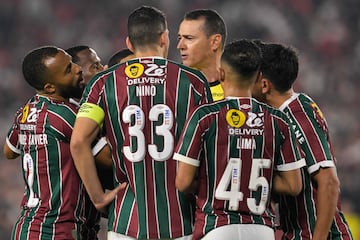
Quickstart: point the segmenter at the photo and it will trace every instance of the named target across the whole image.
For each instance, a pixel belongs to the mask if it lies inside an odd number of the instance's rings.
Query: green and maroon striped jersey
[[[21,213],[15,224],[12,235],[12,239],[73,239],[73,234],[79,234],[84,220],[83,217],[82,200],[83,188],[79,177],[73,162],[70,151],[70,139],[77,110],[76,106],[72,104],[54,100],[38,95],[36,95],[28,101],[26,105],[19,110],[16,115],[13,126],[9,131],[6,139],[7,143],[12,150],[20,154],[22,162],[22,170],[26,188],[21,205],[22,209]]]
[[[300,94],[296,93],[283,104],[280,108],[289,118],[294,127],[297,138],[305,155],[306,164],[306,168],[302,169],[303,183],[303,190],[298,197],[281,196],[279,204],[280,210],[280,216],[281,226],[287,239],[311,239],[316,220],[316,207],[317,191],[311,180],[311,174],[315,173],[320,167],[335,167],[336,160],[333,152],[327,123],[321,111],[315,102],[308,96],[304,94]],[[348,225],[341,210],[340,201],[340,197],[329,235],[329,239],[352,239]]]
[[[199,239],[214,228],[229,224],[260,224],[274,227],[274,216],[269,207],[269,201],[272,189],[272,179],[274,170],[285,171],[296,169],[305,165],[294,134],[289,126],[287,117],[281,112],[251,98],[228,98],[224,100],[204,105],[196,109],[187,122],[175,151],[174,159],[199,167],[198,180],[199,184],[196,202],[197,206],[195,224],[194,239]]]
[[[85,90],[82,101],[97,104],[104,110],[105,116],[103,125],[112,150],[113,164],[115,171],[115,181],[119,183],[126,178],[129,183],[128,188],[124,191],[119,193],[109,210],[109,230],[136,238],[175,238],[192,234],[193,227],[193,207],[187,196],[175,189],[175,181],[177,165],[175,161],[172,161],[173,150],[178,139],[188,114],[197,105],[211,101],[211,94],[205,77],[200,72],[163,58],[151,57],[135,59],[123,64],[115,66],[99,74],[92,79]]]

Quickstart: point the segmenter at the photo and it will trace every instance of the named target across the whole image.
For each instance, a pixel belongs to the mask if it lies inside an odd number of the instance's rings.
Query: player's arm
[[[195,177],[197,169],[197,167],[193,165],[183,162],[179,161],[178,164],[178,171],[176,177],[175,183],[176,187],[179,191],[189,193],[193,193],[196,191],[197,187],[197,181],[195,181]]]
[[[16,123],[15,123],[9,131],[5,139],[5,144],[4,142],[3,150],[4,156],[8,159],[14,159],[20,156],[21,151],[20,150],[18,145],[19,141],[19,134],[18,127],[15,127]]]
[[[110,147],[107,145],[108,146],[104,146],[104,148],[96,155],[95,156],[96,163],[100,164],[102,166],[107,167],[111,167],[112,165],[112,160]]]
[[[302,181],[300,169],[293,169],[295,170],[283,171],[279,171],[275,172],[274,179],[273,178],[274,189],[277,193],[286,194],[294,196],[298,195],[301,191],[303,186],[302,185]]]
[[[100,128],[99,126],[103,120],[103,113],[101,108],[95,105],[89,105],[85,103],[80,109],[75,122],[70,144],[70,149],[74,160],[75,166],[94,205],[98,209],[104,209],[115,197],[118,191],[126,186],[120,185],[113,190],[105,193],[104,192],[97,174],[97,172],[91,146],[93,142],[96,138]]]
[[[280,160],[276,166],[276,170],[274,174],[273,181],[273,190],[278,193],[285,194],[293,196],[297,196],[301,191],[303,187],[302,180],[301,171],[300,169],[306,165],[306,161],[303,157],[303,153],[297,140],[292,125],[289,125],[289,121],[287,117],[283,115],[283,122],[279,121],[279,125],[282,130],[282,136],[284,136],[284,141],[281,148],[281,153],[280,158],[276,159],[276,161]]]
[[[178,190],[182,192],[189,193],[196,193],[198,186],[197,175],[197,170],[200,165],[200,161],[194,157],[190,156],[200,156],[199,152],[201,151],[201,139],[202,133],[201,127],[199,127],[198,115],[196,109],[188,119],[181,134],[180,139],[176,147],[173,159],[178,161],[178,168],[175,181],[175,185]]]
[[[310,105],[314,114],[309,114],[298,122],[305,123],[302,128],[307,140],[304,144],[308,144],[307,148],[309,152],[305,153],[307,157],[321,166],[317,171],[309,170],[317,167],[313,165],[308,167],[308,170],[311,175],[313,186],[317,188],[316,207],[316,216],[317,218],[313,234],[313,239],[327,239],[335,213],[338,201],[340,184],[338,179],[334,162],[329,159],[324,161],[327,157],[332,154],[328,140],[328,132],[323,129],[327,129],[327,125],[323,118],[323,115],[318,107],[314,103]],[[312,120],[307,125],[305,121],[309,119]]]
[[[106,137],[101,137],[103,138],[100,138],[92,149],[93,154],[95,158],[96,163],[104,167],[111,167],[112,165],[112,160],[111,151],[110,147],[107,142]]]
[[[327,239],[328,235],[335,213],[338,201],[340,184],[337,175],[335,167],[330,167],[326,168],[321,168],[311,177],[317,186],[317,200],[316,208],[317,218],[313,235],[313,239]]]
[[[8,159],[14,159],[18,157],[19,155],[19,154],[13,151],[9,146],[7,142],[5,142],[3,149],[4,156]]]

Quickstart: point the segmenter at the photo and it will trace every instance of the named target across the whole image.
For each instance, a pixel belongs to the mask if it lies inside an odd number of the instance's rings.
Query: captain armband
[[[76,118],[81,117],[85,117],[93,120],[100,126],[98,127],[102,127],[103,122],[105,114],[104,113],[103,109],[97,105],[92,103],[83,103],[80,108],[77,114]]]

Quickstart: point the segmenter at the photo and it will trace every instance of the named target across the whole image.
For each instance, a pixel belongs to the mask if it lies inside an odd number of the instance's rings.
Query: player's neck
[[[165,58],[165,57],[158,53],[154,52],[146,52],[148,53],[143,53],[135,55],[134,59],[135,58],[139,58],[154,57],[158,57]]]
[[[213,58],[209,58],[206,64],[199,69],[202,71],[206,77],[209,83],[214,82],[220,80],[220,57],[213,56],[215,57]]]
[[[159,57],[166,58],[166,54],[162,48],[158,47],[149,47],[145,48],[145,47],[140,50],[134,52],[134,54],[135,58],[150,57],[156,56]]]
[[[209,83],[214,82],[220,80],[220,74],[219,67],[215,66],[209,66],[209,67],[202,69],[200,69],[204,74],[206,78]]]
[[[43,96],[53,100],[62,101],[67,101],[70,100],[62,96],[54,94],[50,94],[42,92],[38,92],[37,94],[41,96]]]
[[[268,95],[267,100],[268,104],[276,108],[278,108],[283,105],[283,103],[289,99],[294,93],[293,89],[292,88],[285,92],[283,92],[281,93],[276,91],[271,94]]]
[[[241,87],[230,85],[223,84],[222,86],[223,88],[225,98],[226,97],[252,97],[252,90],[251,88]]]

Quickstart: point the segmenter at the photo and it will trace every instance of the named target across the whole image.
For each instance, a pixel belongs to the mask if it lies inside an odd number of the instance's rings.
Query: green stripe
[[[166,65],[167,60],[164,58],[154,58],[154,63],[158,65]]]
[[[240,214],[237,212],[228,212],[230,221],[230,224],[237,224],[241,223]]]
[[[59,214],[59,209],[62,203],[63,199],[61,199],[62,188],[60,173],[61,175],[61,170],[58,145],[56,140],[50,137],[48,146],[51,146],[51,148],[47,147],[48,156],[51,156],[48,172],[49,176],[50,188],[49,190],[51,194],[50,204],[52,209],[51,213],[44,215],[46,216],[44,220],[44,225],[52,227],[45,228],[47,229],[42,228],[42,232],[46,232],[46,234],[52,234],[53,230],[53,224]]]
[[[166,189],[165,182],[166,184],[165,175],[166,172],[165,167],[165,163],[163,162],[154,161],[155,179],[155,183],[154,187],[156,188],[156,193],[155,200],[157,207],[158,222],[159,230],[161,234],[160,238],[169,237],[170,237],[169,224],[168,206]]]
[[[183,219],[183,223],[184,235],[188,235],[192,234],[193,230],[192,225],[193,227],[193,223],[195,207],[196,203],[195,202],[195,198],[194,198],[190,200],[189,197],[190,196],[187,196],[181,192],[178,192],[179,196],[179,200],[181,208],[181,212],[180,215],[181,215]]]
[[[229,141],[227,152],[229,155],[228,159],[233,158],[241,158],[240,154],[241,150],[242,149],[238,149],[237,144],[237,140],[242,137],[240,137],[237,135],[230,135],[229,138],[230,143]],[[239,109],[239,105],[237,100],[232,100],[234,101],[228,101],[228,105],[227,108],[228,110],[233,109]],[[230,201],[226,201],[228,205],[229,202]],[[231,151],[232,150],[234,151]]]
[[[216,165],[216,151],[215,153],[217,143],[216,142],[216,138],[212,137],[209,138],[208,136],[214,136],[216,133],[217,125],[216,127],[217,123],[216,121],[212,121],[211,125],[207,133],[205,134],[204,139],[206,139],[205,143],[206,145],[207,156],[208,170],[208,178],[209,182],[208,189],[208,194],[209,194],[207,202],[204,207],[204,212],[207,213],[211,213],[213,210],[212,204],[211,200],[214,198],[213,194],[214,194],[213,190],[216,183],[216,172],[217,174]]]
[[[162,125],[164,120],[163,121],[164,117],[162,113],[161,115],[160,113],[158,121],[150,121],[150,124],[152,124],[152,136],[153,140],[152,141],[157,147],[159,152],[163,151],[164,145],[164,137],[162,136],[157,135],[155,132],[156,127]],[[159,104],[163,104],[164,102],[164,86],[162,85],[157,85],[156,88],[156,95],[153,99],[154,104],[153,105]],[[156,168],[155,171],[156,172],[157,172]],[[161,171],[164,172],[164,170]]]
[[[140,101],[139,97],[136,97],[136,86],[132,85],[134,86],[128,86],[129,95],[128,93],[129,100],[129,104],[127,105],[136,105],[140,107]],[[137,148],[138,148],[137,143],[137,137],[133,136],[130,139],[130,146],[131,152],[136,152]],[[131,117],[131,121],[130,125],[133,126],[135,125],[135,115],[132,115]],[[122,114],[118,115],[121,116],[121,115]]]
[[[176,96],[178,99],[176,103],[176,112],[179,114],[173,117],[176,119],[177,127],[175,135],[175,142],[177,142],[185,123],[186,119],[186,117],[188,110],[187,108],[189,100],[188,89],[189,86],[188,81],[189,81],[187,77],[183,71],[181,71],[179,76],[178,85],[177,96]]]
[[[261,215],[252,214],[253,220],[253,221],[255,224],[259,224],[264,225],[264,223],[263,219]],[[261,198],[259,197],[257,198],[255,199],[257,199]]]
[[[216,216],[208,214],[207,216],[206,214],[205,225],[205,234],[209,232],[215,228],[216,222]]]
[[[105,92],[107,100],[108,108],[108,116],[112,125],[114,133],[114,136],[117,142],[116,150],[119,154],[121,160],[122,153],[123,137],[123,136],[121,132],[121,126],[119,121],[118,120],[119,115],[121,118],[121,114],[116,104],[117,102],[117,98],[115,89],[115,84],[116,82],[113,76],[114,75],[109,75],[105,84]],[[124,164],[122,161],[119,163],[123,170],[124,168]],[[101,107],[104,103],[100,103]]]
[[[331,227],[331,239],[336,240],[342,240],[341,231],[340,233],[338,226],[337,228],[336,224],[334,220]],[[343,222],[347,224],[343,226],[346,227],[347,231],[351,236],[351,239],[354,239],[348,224],[345,218],[345,217],[342,212],[339,212],[339,216]]]
[[[146,185],[145,174],[144,175],[145,169],[144,170],[145,161],[140,161],[142,162],[137,162],[133,163],[134,167],[134,181],[135,185],[136,197],[138,212],[139,232],[139,236],[147,236],[147,217],[146,212],[147,214],[146,193],[146,188],[145,190]]]
[[[17,229],[20,227],[20,221],[26,219],[23,217],[26,213],[26,210],[22,209],[20,215],[21,216],[17,219],[12,231],[12,235],[11,238],[13,240],[15,239]],[[28,222],[24,222],[22,226],[19,230],[19,238],[22,239],[27,239],[27,230],[29,226],[29,224]],[[30,212],[33,214],[29,215],[31,219],[34,215],[35,212],[33,211]]]
[[[305,196],[305,206],[308,213],[306,213],[308,216],[308,223],[311,229],[311,232],[313,232],[315,227],[316,219],[316,214],[313,201],[313,197],[312,192],[313,194],[312,188],[312,184],[311,179],[308,174],[304,168],[301,169],[301,170],[303,182],[303,188],[304,188],[303,192]],[[296,214],[298,211],[298,209],[296,209]]]
[[[131,213],[133,209],[133,205],[135,197],[130,187],[128,187],[125,194],[119,215],[119,221],[117,227],[116,232],[121,232],[119,233],[125,234],[127,230],[130,220]],[[110,217],[109,220],[112,224],[114,222],[114,218],[112,215],[110,220]]]

